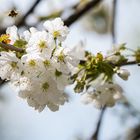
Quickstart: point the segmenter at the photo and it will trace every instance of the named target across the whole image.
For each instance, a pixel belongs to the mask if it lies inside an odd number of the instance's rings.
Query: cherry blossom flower
[[[104,108],[102,107],[107,106],[111,107],[115,105],[113,104],[117,103],[115,102],[123,98],[122,92],[123,92],[122,88],[117,84],[109,83],[104,83],[103,85],[99,85],[93,89],[93,90],[86,93],[82,95],[82,102],[86,103],[87,104],[91,103],[92,104],[96,107],[99,108]]]
[[[20,75],[22,71],[22,67],[23,68],[21,63],[19,59],[16,57],[15,53],[11,52],[1,52],[0,55],[0,77],[5,80],[11,80],[11,78],[14,74],[14,76],[19,75]]]
[[[44,23],[44,26],[47,31],[51,34],[53,34],[51,35],[55,38],[54,39],[56,38],[60,41],[64,41],[65,40],[67,35],[69,32],[68,28],[65,26],[64,25],[63,20],[62,22],[61,18],[57,18],[51,21],[49,21],[49,20]]]

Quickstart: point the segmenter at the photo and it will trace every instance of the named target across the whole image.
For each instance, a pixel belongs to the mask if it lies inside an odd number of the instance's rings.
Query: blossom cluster
[[[119,100],[123,98],[123,91],[121,87],[117,84],[113,82],[113,78],[116,74],[124,80],[127,80],[130,74],[126,69],[122,69],[118,66],[122,63],[127,61],[126,57],[121,53],[125,48],[124,44],[110,52],[105,58],[100,52],[94,55],[89,52],[84,50],[84,46],[82,42],[72,48],[68,46],[65,46],[65,40],[69,32],[69,28],[65,26],[63,22],[59,17],[53,20],[49,20],[45,21],[43,30],[39,30],[33,27],[27,30],[20,34],[16,26],[14,26],[7,28],[6,33],[0,36],[0,43],[7,45],[13,45],[16,49],[7,50],[7,49],[0,47],[0,75],[1,79],[9,81],[12,86],[18,93],[20,97],[26,99],[29,106],[33,107],[40,112],[47,106],[51,111],[57,111],[60,105],[63,105],[68,99],[68,98],[64,91],[65,87],[71,84],[75,84],[74,91],[77,93],[82,93],[82,100],[86,103],[93,103],[97,108],[101,108],[105,106],[112,106]],[[138,62],[140,60],[138,50],[136,54]],[[23,51],[16,51],[17,48]]]
[[[117,74],[120,78],[127,81],[130,74],[128,70],[126,69],[122,69],[119,67],[117,67],[117,64],[124,61],[120,61],[120,60],[122,56],[120,55],[116,56],[118,57],[118,61],[115,61],[116,65],[114,65],[114,57],[116,57],[115,54],[112,54],[111,57],[113,58],[110,58],[110,54],[109,53],[107,57],[103,57],[104,56],[100,53],[96,53],[98,54],[95,56],[92,54],[88,52],[86,52],[86,55],[85,60],[87,61],[81,61],[79,65],[79,69],[80,69],[72,78],[75,82],[76,80],[75,92],[83,93],[82,94],[82,102],[86,104],[92,104],[97,108],[102,108],[106,106],[112,107],[113,106],[114,106],[117,101],[124,99],[122,87],[114,82],[113,77]],[[106,59],[109,58],[109,59],[110,60]]]
[[[6,32],[7,38],[5,38],[4,43],[8,42],[8,43],[17,47],[25,49],[23,53],[12,51],[1,51],[0,62],[0,77],[5,80],[9,80],[11,84],[18,92],[20,97],[25,98],[29,105],[33,107],[39,111],[41,111],[47,106],[50,110],[54,111],[58,110],[60,105],[62,105],[67,101],[67,97],[64,91],[65,86],[66,86],[72,82],[69,77],[72,72],[75,71],[76,67],[79,63],[81,57],[84,56],[84,50],[79,54],[78,47],[80,50],[81,44],[71,49],[67,47],[63,48],[62,45],[63,42],[66,38],[69,31],[67,27],[65,26],[60,18],[53,19],[55,20],[45,22],[44,25],[45,30],[39,31],[33,27],[28,30],[23,32],[23,34],[19,35],[18,31],[16,26],[9,27]]]

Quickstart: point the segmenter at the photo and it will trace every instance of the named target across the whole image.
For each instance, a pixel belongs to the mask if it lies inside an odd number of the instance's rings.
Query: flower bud
[[[129,75],[130,77],[130,72],[128,70],[124,69],[121,69],[117,70],[117,72],[118,76],[124,80],[128,80]]]

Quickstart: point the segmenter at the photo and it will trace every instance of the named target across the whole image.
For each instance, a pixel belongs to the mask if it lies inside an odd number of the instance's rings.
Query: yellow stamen
[[[39,48],[42,49],[46,48],[47,46],[45,41],[40,41],[39,44]]]
[[[37,64],[36,63],[35,60],[31,59],[29,62],[29,65],[33,67]]]
[[[56,37],[60,36],[60,32],[58,31],[54,31],[53,34],[54,38],[58,38]]]
[[[64,62],[65,56],[63,52],[61,52],[58,57],[58,61],[63,62]]]
[[[17,63],[16,62],[12,62],[11,65],[12,68],[17,68]]]
[[[43,62],[45,66],[45,67],[50,66],[50,61],[48,60],[47,60],[43,61]]]

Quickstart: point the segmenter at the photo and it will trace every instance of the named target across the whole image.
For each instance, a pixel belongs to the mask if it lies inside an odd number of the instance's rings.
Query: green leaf
[[[85,81],[78,80],[76,85],[74,89],[74,90],[76,93],[80,93],[84,90],[85,82]]]
[[[21,48],[25,48],[25,47],[27,43],[25,40],[21,39],[18,40],[17,39],[13,45],[16,47]]]
[[[62,72],[61,72],[56,69],[55,74],[56,77],[60,77],[62,74]]]
[[[100,73],[104,73],[107,77],[107,80],[112,79],[114,73],[113,68],[110,64],[104,61],[103,62],[99,62],[98,65],[98,69]]]

